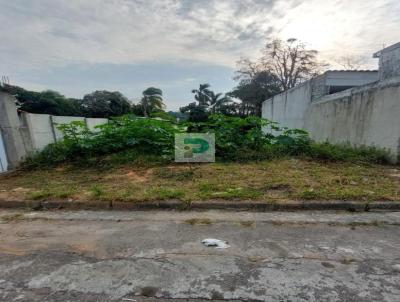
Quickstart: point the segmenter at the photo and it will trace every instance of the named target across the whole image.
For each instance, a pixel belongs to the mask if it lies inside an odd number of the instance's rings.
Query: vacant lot
[[[296,159],[279,159],[279,160],[251,163],[220,163],[188,165],[184,164],[176,164],[153,166],[124,165],[112,168],[80,168],[65,166],[47,170],[19,171],[11,174],[0,176],[0,199],[17,200],[39,200],[62,199],[85,201],[95,200],[136,202],[175,199],[184,201],[218,199],[233,200],[264,200],[268,202],[302,199],[317,200],[399,200],[400,186],[400,171],[398,167],[341,163],[330,163]]]

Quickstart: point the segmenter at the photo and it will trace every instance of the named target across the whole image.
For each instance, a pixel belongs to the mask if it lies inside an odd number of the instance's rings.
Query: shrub
[[[297,155],[302,153],[309,148],[310,140],[307,132],[297,129],[280,128],[277,124],[268,120],[252,116],[247,118],[231,117],[220,115],[211,115],[206,122],[196,123],[188,123],[188,132],[215,133],[216,143],[216,156],[221,159],[238,160],[258,160],[271,158],[284,155]],[[263,132],[267,129],[267,133]]]
[[[78,162],[82,165],[99,165],[104,158],[111,164],[123,164],[130,161],[136,165],[162,164],[172,160],[174,151],[174,139],[175,133],[189,132],[214,133],[216,138],[216,157],[220,160],[247,161],[252,160],[263,160],[287,156],[304,156],[316,159],[336,161],[354,161],[376,163],[387,163],[388,154],[386,151],[371,147],[355,148],[344,145],[334,145],[327,143],[316,143],[310,140],[308,133],[304,130],[283,128],[279,127],[276,123],[256,117],[239,118],[220,115],[211,115],[206,122],[187,122],[182,125],[177,125],[167,121],[127,116],[113,119],[107,124],[99,126],[94,131],[90,131],[83,122],[74,122],[57,127],[64,133],[64,140],[48,146],[42,151],[27,159],[25,166],[46,166],[68,161]]]
[[[334,145],[326,142],[324,143],[320,143],[312,142],[309,149],[307,150],[306,155],[316,159],[326,160],[333,161],[348,161],[357,162],[374,163],[378,163],[383,164],[388,163],[389,153],[385,150],[374,147],[353,147],[347,144],[338,145]]]
[[[58,126],[59,130],[63,131],[64,137],[62,141],[49,145],[42,151],[28,158],[25,164],[29,166],[47,165],[51,165],[69,160],[72,161],[86,161],[92,158],[109,155],[117,154],[120,156],[114,156],[114,160],[117,161],[124,157],[132,159],[140,155],[155,155],[162,158],[171,158],[174,148],[174,134],[182,131],[182,128],[165,121],[126,116],[113,119],[107,124],[101,125],[96,127],[95,131],[90,131],[83,122],[75,122]]]

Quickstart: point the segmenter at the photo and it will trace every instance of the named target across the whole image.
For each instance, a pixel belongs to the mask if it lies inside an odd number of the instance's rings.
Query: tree
[[[175,116],[170,114],[169,112],[165,112],[165,111],[160,110],[158,111],[153,111],[150,115],[151,118],[153,118],[165,120],[173,122],[176,122],[177,120]]]
[[[180,112],[183,113],[189,113],[189,120],[195,122],[202,122],[207,120],[208,116],[205,106],[198,105],[196,102],[193,102],[188,105],[180,108]]]
[[[271,72],[273,74],[278,78],[281,88],[285,91],[317,75],[323,67],[324,65],[317,60],[318,52],[315,50],[307,49],[305,44],[293,38],[286,41],[280,39],[276,39],[267,42],[263,51],[263,55],[260,60],[260,63],[262,70]]]
[[[189,113],[189,120],[197,122],[204,121],[208,118],[208,114],[221,113],[221,109],[225,112],[229,111],[228,104],[233,101],[228,96],[221,93],[214,93],[210,88],[210,84],[206,83],[204,84],[200,84],[198,89],[193,89],[192,92],[194,95],[195,102],[193,102],[186,106],[180,108],[181,113]]]
[[[262,103],[266,100],[279,93],[282,91],[279,80],[276,75],[275,75],[269,71],[264,71],[257,68],[251,61],[241,61],[240,74],[235,77],[240,80],[238,84],[228,95],[242,101],[239,115],[245,116],[252,115],[261,116]]]
[[[157,109],[162,111],[165,107],[164,102],[163,104],[162,90],[154,87],[150,87],[143,91],[143,96],[140,103],[142,106],[143,110],[143,114],[145,117],[149,117],[151,112]]]
[[[219,93],[215,94],[214,92],[210,91],[209,97],[210,101],[210,111],[212,114],[219,113],[222,108],[229,103],[233,101],[226,95],[221,94],[223,93]]]
[[[348,70],[359,70],[357,69],[365,68],[367,61],[366,57],[359,55],[346,54],[344,55],[339,57],[333,60],[343,68],[343,69]]]
[[[131,106],[131,111],[134,115],[139,116],[143,116],[143,107],[140,103],[134,104],[134,102]]]
[[[94,117],[99,117],[106,118],[114,116],[120,116],[131,112],[131,105],[127,98],[119,92],[115,91],[114,92],[104,91],[96,91],[91,93],[84,96],[82,102],[82,106],[87,116]]]
[[[317,75],[325,65],[317,60],[317,51],[307,49],[305,44],[295,39],[290,39],[286,41],[279,39],[275,39],[267,42],[261,57],[257,61],[252,61],[248,59],[241,59],[238,63],[238,69],[235,74],[234,78],[239,84],[228,94],[232,97],[241,100],[240,115],[244,116],[253,115],[261,116],[262,103],[269,98],[284,91],[294,87],[300,83]]]
[[[210,84],[206,83],[204,84],[200,84],[199,89],[194,89],[193,88],[192,93],[196,95],[194,97],[197,102],[198,102],[200,106],[205,106],[205,107],[209,106],[211,91],[209,88],[210,88]]]
[[[26,90],[20,87],[6,84],[3,84],[1,88],[2,91],[12,94],[17,99],[18,105],[21,110],[33,113],[57,115],[74,116],[78,116],[82,114],[82,110],[80,102],[74,99],[69,99],[57,92],[56,91],[48,90],[42,92],[38,92]]]

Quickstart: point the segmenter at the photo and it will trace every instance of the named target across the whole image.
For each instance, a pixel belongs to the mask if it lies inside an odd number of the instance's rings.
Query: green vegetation
[[[170,163],[152,163],[145,155],[138,155],[143,159],[118,165],[100,165],[86,167],[74,165],[63,165],[50,169],[38,169],[16,172],[0,176],[0,199],[15,200],[56,200],[60,199],[76,201],[133,202],[169,200],[181,200],[183,207],[192,201],[199,200],[257,200],[261,202],[269,202],[293,200],[353,200],[365,202],[376,200],[400,200],[400,178],[393,176],[394,167],[346,162],[325,162],[308,159],[287,157],[255,162],[225,162],[189,165]]]
[[[85,201],[99,200],[111,203],[115,201],[137,202],[142,201],[181,200],[183,208],[195,200],[260,200],[268,202],[298,199],[307,200],[399,200],[400,180],[393,176],[389,167],[375,165],[386,161],[386,152],[372,148],[353,148],[313,142],[305,131],[294,129],[281,129],[275,123],[255,117],[242,118],[219,115],[211,115],[206,122],[177,124],[163,120],[125,116],[111,120],[110,124],[99,126],[93,133],[79,122],[59,126],[65,136],[64,140],[51,145],[27,160],[23,170],[1,177],[0,188],[0,197],[35,200],[58,199],[68,199]],[[185,132],[214,132],[216,137],[217,163],[203,164],[176,164],[172,162],[174,149],[174,133]],[[272,130],[264,134],[262,128]]]
[[[99,126],[94,132],[90,131],[83,122],[73,122],[69,124],[61,125],[58,127],[64,134],[64,140],[47,146],[44,150],[34,155],[25,162],[27,167],[52,165],[68,161],[90,164],[97,163],[98,157],[105,156],[111,156],[112,161],[128,161],[133,160],[141,154],[153,155],[162,158],[172,158],[172,154],[174,146],[174,135],[180,128],[168,122],[151,119],[124,116],[124,117],[112,119],[109,123]]]
[[[140,103],[143,109],[143,116],[146,117],[150,116],[150,114],[156,110],[160,110],[164,109],[165,106],[163,102],[162,94],[162,90],[157,88],[151,87],[143,91],[143,96]]]
[[[190,132],[199,133],[214,133],[216,138],[216,156],[218,161],[240,161],[240,162],[265,160],[290,156],[307,157],[321,160],[375,163],[385,163],[388,155],[385,151],[373,148],[352,148],[348,146],[338,146],[325,143],[316,143],[310,140],[307,132],[297,129],[280,128],[277,124],[257,117],[238,118],[221,115],[212,115],[204,122],[188,122],[181,124],[175,124],[170,121],[129,116],[125,116],[113,119],[107,124],[99,126],[94,131],[90,131],[81,121],[58,126],[64,134],[64,140],[48,146],[42,151],[27,159],[24,166],[29,168],[42,166],[54,166],[58,164],[68,162],[86,166],[104,164],[121,164],[137,162],[143,159],[143,155],[155,165],[172,162],[174,153],[174,137],[176,133]]]
[[[115,116],[120,116],[131,112],[131,105],[129,101],[122,93],[115,91],[116,92],[102,91],[95,91],[95,92],[85,95],[80,103],[81,103],[81,108],[80,112],[82,116],[98,118],[107,118]]]
[[[188,123],[188,132],[215,133],[216,141],[216,155],[218,158],[232,160],[261,160],[290,155],[296,155],[304,153],[310,145],[310,140],[307,133],[302,130],[281,128],[275,123],[254,116],[245,118],[231,117],[220,115],[212,115],[206,122],[198,123]],[[264,133],[263,129],[271,131]]]
[[[185,220],[185,222],[191,225],[208,225],[212,224],[212,223],[211,219],[207,218],[191,218],[193,219],[189,219]]]

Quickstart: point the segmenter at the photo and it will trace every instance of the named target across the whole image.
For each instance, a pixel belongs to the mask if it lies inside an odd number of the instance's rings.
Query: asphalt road
[[[0,301],[132,301],[205,301],[209,299],[231,301],[400,301],[400,213],[324,213],[314,212],[292,213],[264,213],[212,211],[204,212],[60,212],[32,212],[0,211]],[[200,241],[205,238],[215,238],[228,241],[230,248],[220,249],[203,246]]]

